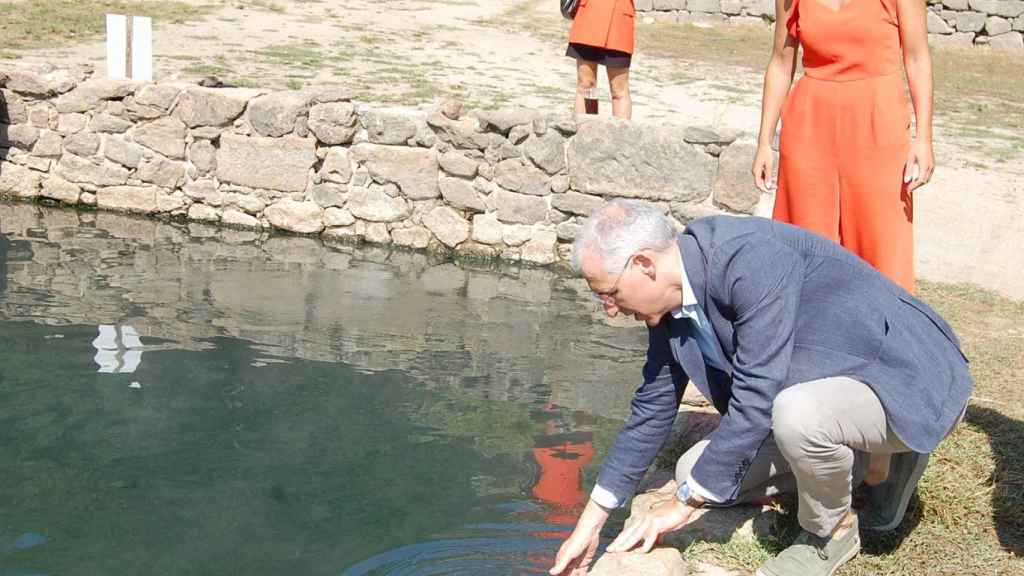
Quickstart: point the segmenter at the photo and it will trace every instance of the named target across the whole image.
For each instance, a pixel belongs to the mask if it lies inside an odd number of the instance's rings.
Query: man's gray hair
[[[581,273],[583,253],[594,251],[600,259],[606,273],[614,273],[624,268],[631,256],[644,249],[663,251],[675,242],[677,231],[672,221],[651,204],[642,201],[616,199],[595,210],[585,221],[573,245],[571,264],[577,274]]]

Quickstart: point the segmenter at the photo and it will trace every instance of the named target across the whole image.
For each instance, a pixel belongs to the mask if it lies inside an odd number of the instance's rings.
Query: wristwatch
[[[705,501],[696,499],[694,493],[688,483],[684,483],[678,491],[677,495],[679,499],[685,503],[685,504],[694,508],[699,508],[703,506]]]

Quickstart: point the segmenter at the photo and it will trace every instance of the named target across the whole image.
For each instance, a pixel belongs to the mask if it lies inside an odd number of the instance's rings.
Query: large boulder
[[[752,214],[760,198],[760,192],[754,183],[750,168],[757,150],[756,144],[751,141],[738,141],[726,147],[719,156],[719,167],[714,186],[714,202],[737,212]]]
[[[397,185],[404,196],[414,200],[437,198],[440,194],[438,183],[439,169],[436,151],[431,149],[412,148],[392,146],[382,146],[370,144],[361,144],[354,147],[351,153],[354,159],[365,167],[373,180],[382,183],[393,183]]]
[[[23,99],[12,91],[5,89],[0,90],[0,124],[18,124],[27,123],[29,119],[28,111]]]
[[[542,222],[547,218],[548,208],[547,201],[543,197],[520,194],[503,190],[498,190],[487,196],[487,203],[490,209],[495,211],[499,220],[506,223],[521,224],[532,224]]]
[[[310,109],[308,119],[308,128],[320,142],[329,145],[339,145],[351,143],[359,128],[354,105],[348,102],[331,102],[333,103],[319,104],[315,105]]]
[[[42,174],[22,166],[0,161],[0,195],[6,195],[24,198],[31,198],[39,195]]]
[[[455,120],[451,119],[440,112],[435,112],[427,117],[427,124],[433,129],[440,140],[451,145],[456,148],[465,149],[483,150],[487,149],[491,142],[489,135],[480,129],[479,121],[475,118],[465,117]]]
[[[34,70],[30,68],[12,68],[5,71],[7,78],[5,87],[13,92],[36,98],[46,98],[65,93],[75,87],[75,78],[66,70],[61,69],[51,70]]]
[[[566,167],[565,152],[565,139],[556,131],[551,130],[540,136],[531,137],[523,146],[523,150],[528,158],[537,166],[549,174],[555,174],[561,171]]]
[[[109,210],[149,214],[157,211],[158,205],[158,188],[151,186],[114,186],[99,188],[96,193],[96,203],[99,208]]]
[[[382,187],[376,186],[366,187],[353,187],[346,208],[356,217],[365,220],[375,222],[393,222],[404,219],[410,215],[412,210],[404,198],[389,196]]]
[[[550,194],[550,186],[547,174],[531,165],[523,159],[508,159],[497,164],[495,168],[495,182],[504,189],[514,192],[538,196],[544,196]]]
[[[135,93],[142,84],[128,80],[114,80],[102,78],[92,78],[81,83],[73,90],[58,98],[56,104],[58,111],[65,113],[80,113],[95,110],[100,102],[106,100],[120,100]]]
[[[568,161],[571,187],[577,191],[594,195],[673,201],[699,201],[710,195],[715,172],[715,159],[696,146],[685,142],[678,128],[660,125],[652,125],[595,119],[582,122],[568,148]]]
[[[470,224],[461,215],[451,208],[446,206],[438,206],[423,216],[422,221],[424,226],[428,229],[446,246],[453,248],[468,239],[470,234]]]
[[[61,158],[57,167],[57,174],[68,181],[80,184],[90,184],[96,186],[118,186],[127,183],[128,170],[122,166],[110,162],[102,161],[95,163],[69,153],[64,153]]]
[[[441,194],[447,203],[457,208],[466,209],[477,212],[486,212],[486,205],[483,196],[478,192],[471,182],[460,178],[441,177],[440,182],[440,188]]]
[[[366,129],[369,142],[377,144],[392,145],[403,145],[416,136],[418,127],[415,118],[398,112],[384,111],[370,111],[362,116],[363,125]]]
[[[296,91],[284,91],[258,97],[252,100],[249,105],[246,113],[253,130],[261,136],[279,137],[293,132],[300,117],[307,114],[310,98],[309,94]]]
[[[177,103],[174,108],[174,115],[191,128],[206,126],[225,126],[230,124],[242,114],[249,100],[259,95],[258,91],[246,89],[214,89],[199,87],[189,87],[178,96]]]
[[[165,117],[152,122],[141,124],[134,129],[133,138],[135,142],[167,157],[180,160],[185,158],[185,150],[187,129],[184,123],[174,117]]]
[[[303,192],[306,188],[309,171],[316,161],[315,142],[311,139],[292,136],[280,138],[250,137],[227,133],[220,138],[220,147],[216,155],[217,176],[221,181],[244,186],[288,192]]]
[[[267,206],[263,213],[273,227],[301,234],[315,234],[320,232],[324,229],[323,216],[323,210],[316,204],[312,202],[301,202],[288,199],[284,199]]]
[[[159,156],[155,156],[141,162],[136,171],[136,177],[144,182],[150,183],[164,188],[175,189],[184,183],[186,172],[186,165],[181,162],[176,162]]]

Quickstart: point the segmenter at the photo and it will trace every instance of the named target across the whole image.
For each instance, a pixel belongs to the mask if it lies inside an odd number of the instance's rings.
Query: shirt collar
[[[672,316],[677,319],[686,316],[691,316],[684,311],[691,309],[699,303],[688,278],[685,266],[680,255],[681,282],[682,288],[682,302],[680,307],[671,311]]]

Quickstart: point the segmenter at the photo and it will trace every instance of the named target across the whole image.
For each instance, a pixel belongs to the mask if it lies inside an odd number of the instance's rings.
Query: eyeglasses
[[[610,289],[603,291],[592,290],[592,297],[603,304],[608,305],[614,305],[618,289],[618,285],[625,272],[628,268],[635,254],[631,254],[627,259],[622,269],[617,276],[611,288]]]

